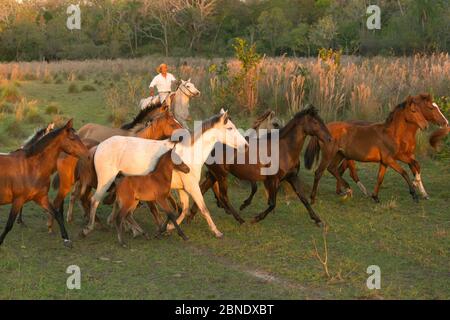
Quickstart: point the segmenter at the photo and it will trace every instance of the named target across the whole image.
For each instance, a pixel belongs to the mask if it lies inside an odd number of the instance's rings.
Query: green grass
[[[321,182],[318,201],[314,207],[319,215],[328,223],[328,266],[332,279],[326,279],[321,265],[314,255],[312,239],[316,240],[319,252],[323,255],[322,232],[310,220],[304,208],[294,196],[287,185],[283,185],[276,210],[259,224],[239,226],[233,218],[217,207],[210,191],[206,196],[206,202],[218,227],[225,235],[222,240],[215,239],[209,231],[205,220],[198,214],[191,224],[184,223],[182,227],[191,240],[185,242],[174,233],[161,240],[126,237],[128,248],[118,246],[115,230],[97,230],[85,239],[79,239],[78,234],[84,223],[79,209],[76,205],[75,222],[67,227],[74,241],[74,249],[64,248],[59,235],[48,235],[46,229],[46,215],[33,204],[27,204],[23,210],[26,227],[15,225],[0,249],[0,299],[112,299],[295,299],[332,298],[369,299],[373,298],[398,299],[450,299],[450,218],[448,209],[450,169],[447,162],[421,159],[425,187],[431,196],[431,200],[414,203],[408,193],[406,185],[399,175],[389,169],[380,193],[381,204],[376,204],[362,195],[353,182],[354,195],[353,199],[343,200],[334,194],[334,178],[326,174]],[[23,82],[19,90],[28,99],[39,99],[39,105],[47,106],[51,102],[56,103],[65,117],[73,116],[77,127],[87,122],[107,123],[110,110],[105,106],[101,92],[68,93],[67,84],[43,84],[38,81]],[[250,191],[249,185],[230,178],[230,197],[236,209]],[[82,279],[81,290],[67,290],[65,269],[73,263],[81,268]],[[253,203],[242,215],[247,220],[266,208],[266,198],[261,185]],[[378,265],[381,269],[381,290],[368,290],[366,285],[368,265]],[[361,180],[371,189],[375,182],[377,168],[376,164],[358,164]],[[145,207],[137,210],[136,218],[147,231],[154,231],[155,227]],[[308,192],[312,182],[312,173],[302,168],[300,174]],[[100,205],[98,213],[104,222],[111,209],[109,206]],[[5,226],[9,206],[4,206],[0,218],[0,227]],[[32,126],[24,123],[24,128],[31,133]],[[42,108],[42,116],[51,119]]]

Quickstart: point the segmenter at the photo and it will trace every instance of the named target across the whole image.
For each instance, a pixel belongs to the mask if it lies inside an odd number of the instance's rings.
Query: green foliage
[[[201,9],[196,1],[186,3],[177,9],[170,7],[170,1],[149,1],[149,8],[143,6],[148,2],[131,0],[115,1],[103,1],[101,6],[88,2],[80,4],[83,15],[83,29],[70,33],[65,26],[67,15],[65,1],[44,0],[41,7],[48,1],[49,5],[37,12],[33,1],[11,2],[2,16],[16,18],[0,20],[0,60],[41,60],[133,57],[157,53],[174,56],[196,55],[213,56],[233,55],[233,50],[230,45],[235,38],[244,38],[257,45],[258,51],[273,55],[285,54],[315,56],[320,48],[342,49],[346,53],[355,53],[368,55],[385,54],[403,55],[418,52],[448,51],[450,47],[450,7],[447,0],[416,0],[378,1],[382,14],[382,30],[368,31],[365,25],[368,1],[352,0],[263,0],[250,1],[228,0],[203,0],[206,9]]]
[[[77,84],[72,82],[72,84],[71,82],[68,88],[68,92],[71,93],[79,93],[80,91],[80,90]]]

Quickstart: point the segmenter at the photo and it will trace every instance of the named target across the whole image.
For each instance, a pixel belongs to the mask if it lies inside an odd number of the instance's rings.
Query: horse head
[[[409,101],[415,105],[419,108],[424,118],[428,121],[441,127],[448,127],[448,121],[443,114],[440,109],[436,102],[434,102],[432,96],[424,93],[413,97],[409,97]]]
[[[191,81],[190,77],[187,81],[183,80],[180,81],[178,86],[177,91],[181,91],[182,93],[188,97],[195,97],[200,95],[201,93],[195,86]]]
[[[417,103],[418,99],[417,97],[409,96],[408,96],[406,100],[406,104],[404,108],[405,116],[405,118],[407,122],[415,124],[422,130],[426,129],[428,126],[428,122]]]

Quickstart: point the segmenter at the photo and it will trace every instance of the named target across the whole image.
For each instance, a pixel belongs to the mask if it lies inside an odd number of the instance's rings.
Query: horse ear
[[[224,124],[225,124],[227,123],[229,118],[228,113],[228,111],[223,112],[225,113],[222,113],[221,119],[222,118]]]
[[[187,81],[187,82],[191,82],[191,78],[190,77]]]
[[[52,122],[48,124],[47,129],[48,130],[53,130],[55,126],[55,124],[56,123]]]
[[[220,114],[224,114],[225,112],[226,111],[222,108],[221,107]]]
[[[69,128],[67,129],[73,128],[73,118],[72,118],[66,123],[65,128]]]
[[[406,98],[406,104],[409,105],[413,102],[413,97],[411,95],[407,95],[409,96]]]

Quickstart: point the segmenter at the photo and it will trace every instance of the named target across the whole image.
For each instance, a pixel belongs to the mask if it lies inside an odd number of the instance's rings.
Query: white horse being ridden
[[[96,191],[91,200],[90,220],[88,225],[83,231],[84,236],[94,230],[96,210],[101,200],[119,172],[126,176],[139,175],[144,175],[154,170],[160,156],[175,146],[175,151],[190,168],[190,172],[186,174],[177,171],[173,172],[171,189],[180,189],[180,199],[183,204],[183,218],[189,207],[189,200],[187,193],[191,195],[208,223],[209,227],[216,237],[222,237],[222,233],[216,227],[205,204],[199,185],[202,167],[217,142],[223,143],[235,148],[241,148],[247,145],[247,142],[228,117],[228,113],[221,110],[221,113],[203,122],[200,134],[194,136],[191,140],[176,144],[167,140],[162,141],[141,139],[140,138],[115,136],[104,141],[98,145],[94,158],[94,164],[98,182]]]

